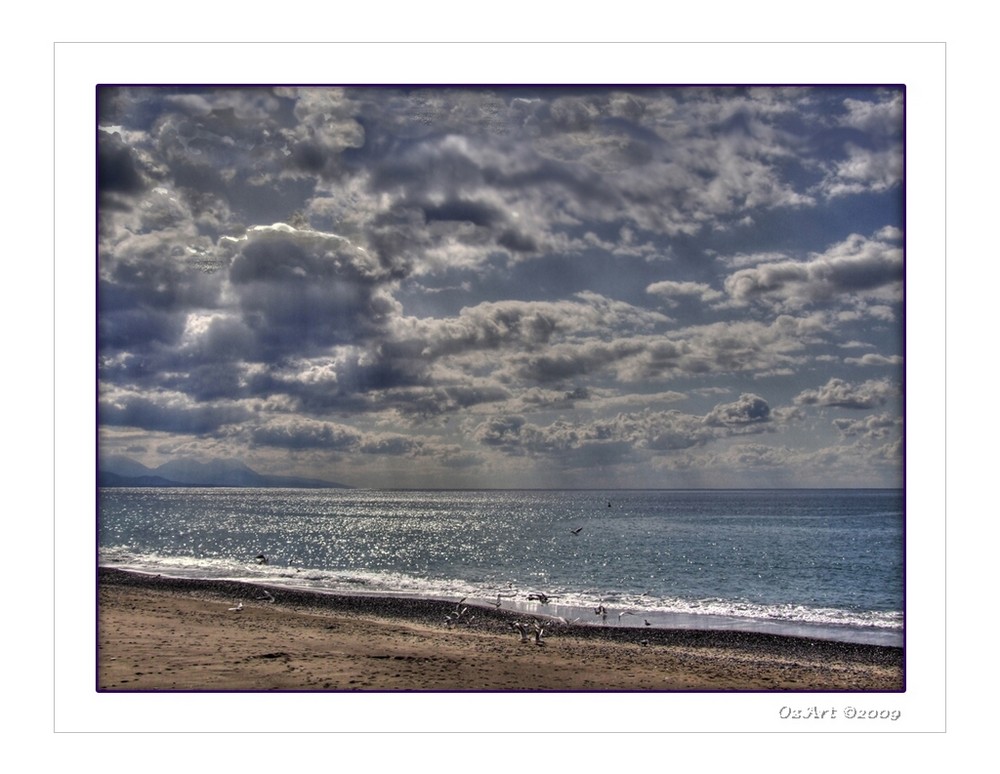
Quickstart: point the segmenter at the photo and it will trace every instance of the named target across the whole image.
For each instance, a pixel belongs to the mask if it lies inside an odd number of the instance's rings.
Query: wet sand
[[[532,616],[490,607],[471,607],[454,626],[445,621],[456,605],[447,602],[378,597],[332,595],[270,588],[274,601],[263,599],[265,586],[245,583],[164,578],[101,568],[99,579],[97,690],[102,691],[867,691],[903,691],[903,649],[742,632],[667,630],[552,624],[538,646],[532,633],[524,643],[511,622],[534,623]]]

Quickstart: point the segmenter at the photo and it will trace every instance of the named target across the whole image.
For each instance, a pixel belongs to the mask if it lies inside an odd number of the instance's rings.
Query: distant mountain
[[[98,486],[103,487],[182,487],[191,485],[169,480],[158,476],[151,475],[127,476],[105,471],[100,471],[98,477]]]
[[[291,476],[261,475],[238,460],[215,460],[204,462],[188,459],[172,460],[155,468],[149,468],[130,458],[119,456],[110,456],[99,460],[98,486],[167,486],[309,488],[350,488],[348,485],[316,479]]]

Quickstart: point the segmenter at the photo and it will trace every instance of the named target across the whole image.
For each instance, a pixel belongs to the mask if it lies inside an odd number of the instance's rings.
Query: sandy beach
[[[668,630],[551,624],[538,646],[533,631],[524,643],[511,622],[534,623],[530,616],[492,607],[472,607],[451,627],[445,618],[456,609],[453,603],[412,599],[332,595],[272,588],[273,602],[265,597],[265,587],[248,583],[175,579],[101,568],[99,582],[97,689],[101,691],[863,691],[903,691],[903,653],[901,648],[828,642],[743,632]]]

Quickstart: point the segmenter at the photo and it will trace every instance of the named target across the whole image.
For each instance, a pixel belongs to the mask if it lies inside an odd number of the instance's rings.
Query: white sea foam
[[[334,592],[412,596],[493,603],[501,593],[501,605],[537,615],[558,615],[596,625],[700,627],[819,632],[821,637],[885,642],[902,640],[902,502],[899,492],[402,492],[283,490],[105,490],[101,491],[101,563],[185,577],[236,578]],[[602,603],[609,613],[604,621],[592,613]],[[527,596],[541,593],[550,598],[546,605]],[[254,556],[268,554],[268,564],[257,564]],[[625,609],[637,614],[617,617]]]

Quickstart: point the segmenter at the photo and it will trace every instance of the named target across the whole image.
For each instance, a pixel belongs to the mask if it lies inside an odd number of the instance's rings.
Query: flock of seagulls
[[[519,633],[520,637],[520,643],[529,642],[529,634],[533,631],[535,644],[541,646],[545,644],[543,638],[546,631],[552,625],[551,622],[535,619],[530,627],[523,622],[518,621],[510,623],[510,627]]]
[[[462,606],[466,599],[464,596],[456,605],[455,609],[446,616],[446,625],[449,629],[459,624],[470,625],[475,618],[475,615],[468,616],[469,608]]]
[[[554,616],[549,618],[534,618],[530,623],[521,620],[509,622],[508,627],[518,634],[520,643],[532,642],[532,636],[536,645],[545,645],[544,636],[553,626],[568,626],[581,622],[579,617],[569,620],[561,616]],[[476,617],[468,615],[469,607],[464,605],[468,597],[463,597],[448,614],[445,619],[445,624],[449,629],[459,624],[470,624]],[[546,604],[556,596],[536,591],[526,595],[528,600]],[[497,609],[502,609],[504,597],[516,596],[516,594],[497,593],[496,599],[488,604]],[[608,610],[602,601],[594,610],[595,615],[601,616],[602,624],[606,625]],[[627,609],[618,613],[619,626],[624,616],[639,614],[634,610]],[[638,643],[644,646],[649,644],[649,640],[643,639]],[[649,619],[643,618],[644,626],[651,626]]]
[[[541,646],[545,644],[543,639],[546,631],[554,625],[570,625],[580,622],[579,617],[569,621],[562,617],[557,616],[547,620],[535,618],[531,624],[515,621],[509,624],[510,628],[519,634],[520,642],[530,642],[533,634],[535,644]],[[456,603],[455,608],[445,616],[445,625],[450,629],[459,625],[470,625],[475,619],[475,615],[469,615],[469,607],[463,605],[468,597],[464,597]],[[557,596],[538,591],[528,593],[527,599],[545,605]],[[505,594],[498,592],[495,600],[488,603],[498,610],[502,608],[504,597],[515,597],[517,594]],[[602,625],[606,625],[608,612],[602,600],[593,612],[602,619]],[[275,597],[266,589],[262,589],[256,600],[268,603],[275,603]],[[259,553],[254,559],[257,564],[268,565],[268,559],[265,554]],[[626,609],[618,613],[619,626],[623,617],[629,615],[639,615],[633,610]],[[240,612],[244,609],[242,601],[238,601],[233,607],[228,608],[229,612]],[[569,529],[570,534],[576,536],[580,535],[584,526]],[[651,622],[644,618],[644,626],[652,626]],[[648,640],[641,640],[640,645],[649,645]],[[613,507],[609,500],[608,507]]]

